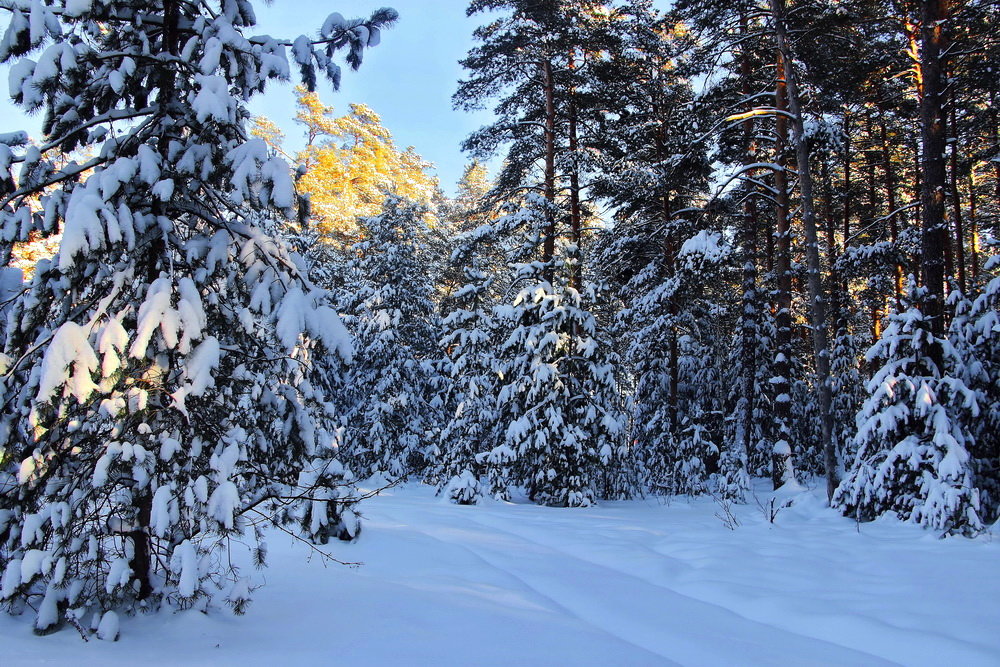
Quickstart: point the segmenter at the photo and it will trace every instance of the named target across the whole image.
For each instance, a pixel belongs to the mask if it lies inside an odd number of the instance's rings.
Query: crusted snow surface
[[[732,507],[741,525],[730,531],[716,516],[722,510],[711,498],[627,501],[571,510],[489,501],[476,506],[453,505],[419,484],[391,490],[363,504],[366,524],[357,543],[326,546],[339,559],[363,563],[353,568],[322,563],[308,548],[276,531],[267,535],[270,565],[246,615],[237,619],[221,608],[207,615],[196,610],[121,618],[121,641],[83,643],[73,630],[40,639],[31,635],[30,620],[0,616],[4,666],[45,663],[82,665],[171,664],[295,665],[337,663],[356,665],[929,665],[995,665],[1000,663],[1000,578],[995,576],[1000,544],[990,536],[946,539],[892,519],[859,526],[825,507],[818,488],[784,488],[776,494],[776,523],[769,523],[756,503]],[[760,484],[754,489],[765,507],[773,496]]]

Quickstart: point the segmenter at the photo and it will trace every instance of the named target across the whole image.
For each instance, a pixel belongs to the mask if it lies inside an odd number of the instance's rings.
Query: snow
[[[41,376],[36,401],[40,403],[49,402],[57,389],[66,385],[66,393],[75,397],[79,403],[83,403],[97,387],[90,376],[98,369],[98,360],[89,343],[86,329],[73,322],[65,322],[55,333],[43,358]],[[74,369],[70,375],[70,366]]]
[[[347,29],[351,27],[349,22],[338,12],[332,12],[327,18],[324,23],[320,32],[322,35],[327,36],[333,35],[333,32]]]
[[[218,368],[221,358],[221,351],[219,343],[215,337],[209,336],[186,358],[184,373],[186,380],[185,384],[171,395],[175,402],[175,407],[186,414],[185,400],[187,396],[200,396],[209,388],[216,384],[212,372]]]
[[[128,561],[122,558],[118,558],[111,562],[107,579],[105,583],[105,591],[110,594],[118,586],[128,584],[130,570]],[[125,532],[123,528],[122,532]]]
[[[210,516],[221,524],[227,529],[232,529],[235,521],[234,514],[239,504],[239,493],[235,484],[228,480],[223,480],[212,494],[208,503],[208,512]]]
[[[308,307],[305,295],[299,287],[294,286],[287,292],[278,309],[277,319],[275,330],[278,339],[286,350],[291,351],[297,343],[299,336],[305,329],[306,311]]]
[[[174,556],[176,562],[176,570],[179,574],[178,594],[183,597],[188,598],[192,597],[196,590],[198,578],[197,556],[194,546],[189,540],[185,540],[176,548]]]
[[[12,559],[7,565],[0,580],[0,599],[6,599],[11,597],[20,583],[21,561],[18,559]]]
[[[295,202],[294,184],[288,163],[280,158],[272,158],[261,167],[261,175],[264,181],[271,183],[272,187],[271,199],[274,206],[284,209],[291,208]]]
[[[118,615],[113,611],[108,611],[102,617],[97,630],[97,634],[100,639],[107,641],[117,641],[119,637],[119,629],[120,623]]]
[[[6,306],[2,304],[9,300],[24,289],[24,277],[21,269],[14,267],[0,267],[0,313],[5,312]]]
[[[32,60],[27,58],[23,58],[10,66],[8,73],[8,78],[9,86],[8,90],[10,97],[16,97],[23,93],[27,99],[33,88],[30,84],[35,68],[36,63]]]
[[[33,549],[25,552],[25,556],[21,562],[21,582],[29,582],[37,575],[43,573],[45,569],[44,564],[47,557],[47,552],[40,550]]]
[[[233,118],[235,114],[235,101],[229,93],[227,82],[222,76],[210,75],[197,75],[195,79],[199,86],[200,90],[191,102],[192,107],[195,111],[198,121],[204,123],[210,118],[221,123],[233,122]]]
[[[178,318],[170,316],[172,283],[166,278],[158,278],[150,285],[144,302],[139,308],[135,339],[130,350],[130,355],[134,358],[140,359],[145,357],[150,339],[158,326],[161,330],[165,339],[176,342],[177,338],[176,324]]]
[[[21,146],[25,144],[29,141],[28,133],[24,131],[13,131],[15,132],[0,133],[0,144],[7,146]]]
[[[990,538],[941,540],[920,528],[890,519],[860,526],[823,506],[822,489],[783,489],[776,498],[777,519],[770,524],[755,503],[731,507],[741,524],[731,531],[715,516],[720,507],[709,498],[610,502],[592,508],[570,510],[487,501],[477,506],[457,506],[434,496],[430,487],[410,486],[386,492],[362,505],[367,521],[358,543],[328,545],[336,558],[363,563],[353,568],[324,563],[304,546],[277,532],[267,534],[270,567],[252,583],[265,583],[242,618],[218,608],[207,616],[196,610],[123,618],[121,641],[83,643],[72,629],[41,640],[32,635],[29,619],[0,616],[6,666],[48,663],[84,665],[169,664],[323,664],[332,658],[350,665],[636,665],[715,664],[932,665],[936,664],[995,665],[1000,661],[1000,579],[994,575],[1000,544]],[[177,568],[196,567],[193,544],[184,544]],[[755,490],[765,507],[772,496],[760,485]]]
[[[142,181],[151,185],[158,180],[161,172],[160,165],[160,157],[151,146],[143,145],[138,148],[137,156],[139,163],[139,176]]]
[[[65,6],[65,10],[64,12],[67,17],[79,17],[85,14],[91,10],[92,0],[67,0]]]
[[[725,242],[721,233],[701,229],[695,236],[688,239],[683,243],[678,256],[689,266],[695,266],[699,261],[710,262],[722,262],[732,250]]]
[[[75,256],[104,246],[104,227],[98,213],[106,204],[98,191],[100,178],[90,178],[84,187],[79,187],[73,190],[66,210],[63,234],[59,251],[59,268],[65,272],[72,268]]]
[[[169,201],[173,195],[175,185],[173,179],[164,179],[154,184],[151,189],[151,194],[157,199],[161,201]]]
[[[171,487],[166,485],[158,487],[153,496],[150,521],[150,528],[153,534],[159,537],[164,537],[172,524],[170,509],[170,503],[172,499],[172,491]]]

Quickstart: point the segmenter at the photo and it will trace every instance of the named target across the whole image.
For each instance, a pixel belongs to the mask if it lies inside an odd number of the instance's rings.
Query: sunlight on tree
[[[298,110],[296,121],[305,127],[306,147],[293,157],[305,170],[298,183],[300,190],[310,196],[313,222],[323,237],[336,243],[347,243],[358,239],[361,232],[357,222],[358,217],[377,215],[386,196],[390,193],[424,205],[432,211],[438,194],[438,179],[427,172],[432,166],[411,147],[401,150],[395,146],[391,133],[383,126],[380,116],[364,104],[351,104],[349,114],[335,117],[333,107],[324,104],[318,96],[300,87],[296,89]],[[273,122],[265,118],[257,118],[253,133],[263,138],[281,153],[284,136]]]

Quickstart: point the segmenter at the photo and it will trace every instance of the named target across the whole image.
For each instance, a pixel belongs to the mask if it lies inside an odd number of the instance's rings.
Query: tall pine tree
[[[0,47],[0,60],[11,65],[13,100],[29,111],[43,111],[43,144],[0,148],[4,171],[0,210],[4,255],[32,232],[64,231],[57,258],[40,264],[29,287],[10,309],[4,342],[0,454],[0,598],[14,613],[33,608],[37,632],[48,632],[87,613],[154,608],[164,600],[191,606],[233,583],[227,598],[239,612],[247,604],[247,584],[220,553],[256,522],[301,523],[305,534],[317,540],[353,534],[357,521],[348,515],[349,475],[336,459],[328,387],[351,355],[351,342],[325,292],[314,287],[274,234],[276,222],[294,213],[296,198],[289,167],[246,133],[246,102],[272,80],[290,77],[289,49],[308,85],[315,85],[318,71],[337,81],[334,52],[346,46],[352,67],[396,14],[382,9],[364,22],[331,15],[317,37],[286,42],[246,34],[255,23],[252,5],[244,0],[201,2],[109,0],[58,4],[36,1],[13,8]],[[58,165],[50,156],[83,147],[94,151],[85,162]]]

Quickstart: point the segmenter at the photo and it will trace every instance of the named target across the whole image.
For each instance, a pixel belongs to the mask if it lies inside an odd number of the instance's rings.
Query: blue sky
[[[279,0],[269,6],[260,3],[257,10],[259,31],[276,36],[313,34],[331,11],[338,11],[348,18],[366,16],[379,7],[391,6],[400,13],[400,21],[383,34],[381,44],[367,52],[362,68],[355,73],[345,68],[340,92],[332,93],[327,83],[320,87],[321,98],[339,111],[346,111],[349,103],[362,102],[379,113],[401,149],[411,145],[426,159],[434,163],[445,193],[451,193],[468,159],[460,152],[460,143],[468,134],[490,121],[489,113],[471,114],[452,110],[451,97],[463,72],[458,62],[473,44],[472,32],[483,20],[484,16],[465,17],[466,0],[344,0],[292,2]],[[294,102],[291,86],[273,87],[250,107],[254,112],[265,114],[284,128],[291,148],[301,144],[301,131],[293,124]]]
[[[466,0],[279,0],[269,6],[256,1],[258,24],[256,32],[291,38],[303,33],[315,34],[329,13],[338,11],[348,18],[366,16],[379,7],[391,6],[401,14],[398,24],[383,34],[381,45],[367,52],[362,69],[354,73],[345,67],[341,90],[334,94],[326,82],[318,89],[324,102],[345,113],[350,102],[365,103],[379,113],[401,148],[412,145],[426,159],[434,163],[444,191],[451,194],[467,160],[460,150],[460,142],[471,132],[489,121],[489,113],[471,114],[452,110],[450,98],[463,71],[458,62],[473,44],[472,31],[484,18],[480,15],[470,19],[465,16]],[[294,98],[291,85],[271,85],[265,95],[257,98],[251,106],[252,112],[266,115],[284,128],[289,147],[294,149],[302,144],[302,130],[291,121],[294,115]],[[38,138],[40,117],[27,118],[4,96],[0,96],[0,131],[27,130],[33,137]]]

